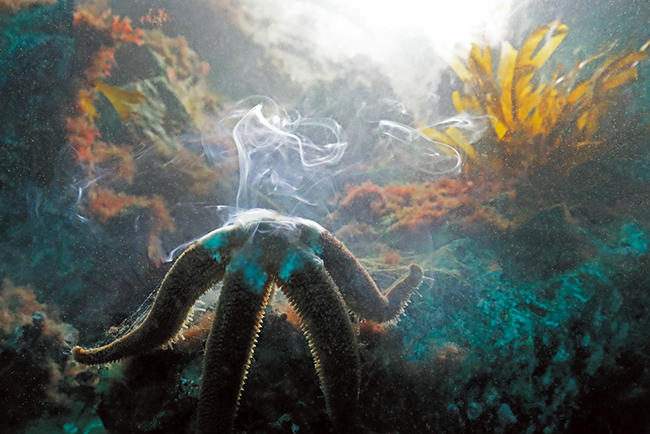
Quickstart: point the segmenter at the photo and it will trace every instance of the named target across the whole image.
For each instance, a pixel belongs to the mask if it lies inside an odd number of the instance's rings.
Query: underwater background
[[[203,351],[215,304],[208,299],[171,347],[99,368],[79,364],[70,356],[73,346],[93,347],[111,341],[141,321],[172,262],[189,243],[224,224],[237,212],[258,207],[319,222],[351,250],[383,290],[418,263],[426,277],[395,325],[355,321],[361,356],[360,419],[376,432],[523,433],[642,433],[650,431],[650,252],[650,59],[649,1],[551,0],[460,2],[397,2],[278,0],[0,0],[0,431],[10,433],[194,433]],[[334,433],[299,316],[280,294],[268,305],[235,422],[236,433]]]

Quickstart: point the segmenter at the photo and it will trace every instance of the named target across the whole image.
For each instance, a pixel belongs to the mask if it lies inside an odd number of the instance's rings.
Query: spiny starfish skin
[[[281,216],[269,211],[254,210],[243,214],[237,220],[199,239],[178,258],[163,281],[151,310],[142,324],[125,336],[101,348],[85,350],[78,347],[73,348],[74,359],[83,364],[102,364],[145,353],[167,345],[178,335],[196,300],[220,280],[224,280],[212,328],[206,345],[197,419],[198,433],[232,433],[237,406],[261,323],[265,306],[276,286],[280,287],[302,318],[330,416],[338,433],[356,433],[365,431],[359,422],[357,413],[360,376],[360,364],[356,339],[348,312],[348,308],[365,319],[381,322],[393,320],[402,312],[412,293],[420,284],[423,272],[419,266],[411,265],[409,275],[394,285],[384,297],[366,271],[348,250],[326,230],[312,221]]]

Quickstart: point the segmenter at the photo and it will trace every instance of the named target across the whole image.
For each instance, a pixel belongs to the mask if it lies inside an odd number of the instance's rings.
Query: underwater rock
[[[457,195],[451,194],[430,214],[412,213],[422,225],[408,235],[385,232],[405,217],[413,197],[392,204],[398,221],[376,213],[382,194],[367,196],[344,217],[364,224],[346,228],[348,235],[361,228],[368,236],[355,238],[366,259],[397,267],[413,255],[426,260],[427,282],[414,297],[403,320],[390,330],[367,323],[359,325],[361,368],[360,420],[376,431],[474,433],[478,432],[599,434],[638,431],[650,425],[650,350],[647,333],[650,328],[650,267],[648,215],[648,153],[646,125],[637,118],[619,119],[637,103],[630,92],[612,100],[610,119],[582,119],[597,127],[599,144],[582,142],[575,152],[588,151],[588,162],[561,154],[552,166],[536,152],[540,137],[516,136],[525,154],[537,167],[532,178],[512,156],[502,167],[517,185],[469,192],[486,201],[469,209],[489,207],[495,211],[469,230],[437,223],[468,216]],[[204,97],[206,68],[183,40],[151,32],[143,44],[116,44],[109,31],[114,19],[108,14],[106,31],[73,28],[74,1],[62,0],[52,6],[33,6],[0,18],[0,140],[4,153],[0,163],[0,275],[33,282],[50,306],[58,302],[89,340],[102,334],[106,324],[118,324],[165,273],[165,266],[150,265],[168,247],[192,238],[214,223],[214,213],[195,211],[205,203],[228,202],[228,184],[215,174],[202,153],[202,141],[178,135],[195,132],[215,101]],[[2,406],[9,415],[0,422],[0,430],[16,430],[34,418],[61,412],[70,414],[69,402],[78,405],[83,394],[87,412],[96,418],[95,373],[68,364],[72,330],[40,303],[20,315],[14,302],[6,310],[0,306],[0,355]],[[294,312],[268,309],[234,429],[245,433],[330,433],[332,429],[308,347]],[[347,131],[352,173],[341,172],[329,179],[335,191],[370,180],[385,194],[387,182],[414,183],[429,190],[422,204],[435,206],[442,182],[428,184],[402,160],[382,159],[376,123],[385,118],[413,125],[406,112],[396,115],[397,99],[387,85],[353,65],[344,80],[312,86],[300,106],[301,114],[336,117]],[[106,428],[114,432],[191,432],[201,365],[180,342],[163,355],[157,352],[133,360],[119,378],[112,369],[101,372],[104,379],[113,378],[98,407]],[[211,77],[234,95],[249,94],[241,70],[255,69],[256,89],[287,90],[296,101],[299,90],[285,75],[268,74],[257,46],[243,64],[211,54],[220,73]],[[125,117],[87,73],[100,46],[106,49],[101,67],[108,68],[113,47],[115,65],[102,84],[143,97]],[[240,35],[225,41],[233,26],[212,19],[213,13],[198,18],[222,38],[196,37],[206,53],[223,53],[246,40]],[[77,123],[76,137],[86,140],[87,149],[74,147],[65,117],[74,117],[81,86],[92,94],[95,114],[80,113],[95,124]],[[179,18],[187,6],[184,2],[165,1]],[[76,420],[59,426],[68,432],[83,428]],[[613,137],[619,155],[603,154]],[[119,2],[122,8],[142,9],[140,2]],[[376,271],[380,279],[390,279],[388,268]],[[569,177],[560,177],[555,168],[570,169]],[[13,299],[23,302],[34,295],[25,292]],[[630,74],[617,78],[622,85],[632,79]],[[492,163],[505,154],[486,154]],[[573,127],[567,126],[557,137],[566,137]],[[88,194],[91,185],[100,185],[93,197]],[[417,249],[424,242],[435,250]],[[194,341],[193,355],[202,348]]]
[[[14,430],[29,424],[32,420],[44,415],[72,413],[73,401],[84,400],[91,396],[96,378],[93,370],[78,364],[70,357],[69,349],[76,339],[77,332],[69,325],[59,320],[55,310],[37,301],[34,292],[28,288],[17,287],[5,280],[0,296],[0,389],[0,404],[3,414],[0,424],[2,430]]]
[[[502,404],[498,410],[498,416],[500,424],[504,426],[518,422],[517,419],[514,415],[509,405],[507,404]]]
[[[159,266],[165,256],[162,238],[175,230],[174,217],[186,223],[169,244],[176,245],[201,233],[201,222],[212,228],[213,211],[188,205],[176,207],[173,217],[166,204],[192,202],[194,197],[211,203],[219,177],[202,154],[200,143],[191,150],[178,136],[199,131],[195,123],[220,104],[205,88],[206,64],[179,38],[167,38],[153,31],[148,43],[142,45],[142,31],[131,27],[128,20],[112,16],[109,11],[96,17],[77,9],[74,1],[60,0],[51,6],[35,5],[0,19],[0,144],[4,152],[0,162],[0,193],[1,277],[9,277],[16,282],[33,284],[47,302],[61,306],[65,314],[73,315],[83,333],[101,333],[103,320],[110,320],[98,312],[114,303],[140,303],[130,287],[146,293],[165,267]],[[146,90],[147,104],[131,104],[142,112],[125,122],[105,93],[127,95],[140,86]],[[119,276],[114,286],[102,277],[114,274]],[[121,287],[129,293],[107,299],[105,295],[119,293]],[[115,62],[123,62],[112,69],[113,77],[105,77]]]
[[[569,270],[590,257],[594,253],[594,249],[589,239],[581,228],[572,221],[568,209],[563,205],[557,205],[541,211],[513,229],[501,240],[502,248],[500,255],[504,262],[508,264],[507,272],[519,278],[528,279],[545,279]]]
[[[407,313],[391,332],[399,336],[400,346],[372,346],[372,354],[393,353],[395,363],[365,369],[370,378],[363,381],[376,393],[364,393],[379,400],[383,393],[390,393],[390,401],[373,402],[373,407],[380,408],[385,425],[401,432],[425,432],[435,430],[442,432],[588,432],[593,426],[589,418],[597,419],[604,432],[625,432],[637,421],[637,426],[648,426],[641,403],[650,399],[650,379],[642,366],[648,358],[645,332],[650,320],[646,306],[650,303],[648,237],[646,230],[624,218],[608,221],[605,228],[568,220],[563,206],[541,211],[539,219],[520,225],[521,246],[526,244],[529,230],[533,239],[566,234],[586,239],[575,246],[589,245],[589,256],[578,258],[572,267],[551,273],[547,279],[520,276],[509,269],[518,258],[504,257],[503,246],[514,241],[511,234],[502,234],[504,241],[493,235],[489,244],[468,238],[454,241],[433,254],[434,262],[426,267],[435,270],[435,286],[424,286],[406,309]],[[596,402],[606,402],[604,395],[611,380],[620,385],[619,404],[628,414],[624,421]],[[452,342],[462,352],[450,374],[435,360],[442,342]],[[419,416],[407,421],[402,414],[388,410],[393,405]],[[535,248],[539,257],[545,256],[544,248]],[[402,388],[411,392],[408,397],[396,390]],[[477,402],[483,406],[483,412],[477,416]],[[531,257],[529,267],[536,267]],[[551,222],[560,222],[557,229]]]
[[[44,186],[53,179],[53,159],[65,143],[65,133],[61,123],[66,109],[74,100],[74,90],[77,85],[73,79],[75,75],[75,42],[71,34],[72,20],[72,2],[60,2],[55,5],[25,11],[15,15],[5,22],[0,42],[0,93],[3,97],[0,101],[0,140],[4,155],[0,162],[0,177],[3,193],[12,188],[20,188],[30,181],[39,186]]]
[[[260,332],[254,358],[250,367],[235,423],[235,431],[262,434],[283,434],[296,427],[301,431],[319,434],[330,433],[331,422],[327,416],[311,355],[306,339],[285,317],[269,307]],[[160,432],[195,433],[195,428],[191,422],[195,416],[201,371],[201,359],[181,341],[170,350],[158,351],[125,362],[123,371],[112,378],[107,389],[101,396],[98,411],[106,428],[117,434],[151,434]],[[205,343],[208,329],[203,329],[202,338]]]
[[[479,417],[483,412],[483,405],[479,403],[473,402],[468,405],[467,410],[467,415],[468,419],[473,420]]]
[[[113,380],[107,390],[102,393],[97,410],[105,429],[113,433],[151,434],[163,432],[186,433],[193,433],[191,422],[196,406],[196,397],[198,389],[198,381],[194,383],[183,379],[180,372],[194,360],[195,356],[180,352],[158,351],[132,359],[124,366],[122,376]]]

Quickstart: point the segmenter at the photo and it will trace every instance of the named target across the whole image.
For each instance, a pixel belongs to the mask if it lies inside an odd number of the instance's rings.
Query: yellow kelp
[[[101,80],[97,79],[93,81],[93,87],[106,96],[113,106],[123,122],[127,122],[131,118],[133,111],[132,105],[145,102],[144,95],[138,91],[128,91],[115,87],[107,85]],[[96,117],[101,117],[97,112],[94,106],[94,95],[88,92],[84,92],[81,96],[79,103],[83,111],[88,114],[91,121]]]
[[[502,44],[497,70],[493,71],[493,59],[490,47],[473,44],[466,60],[462,61],[456,57],[448,58],[449,65],[465,85],[462,93],[455,91],[452,96],[455,110],[481,116],[488,115],[501,151],[477,154],[470,143],[456,131],[447,130],[443,133],[432,128],[424,128],[423,133],[435,140],[446,143],[465,153],[474,166],[498,171],[505,177],[518,176],[538,166],[548,164],[554,156],[561,154],[562,158],[553,160],[563,172],[590,157],[587,150],[600,143],[597,137],[600,121],[609,113],[613,92],[637,77],[636,64],[649,56],[645,51],[650,41],[636,51],[609,55],[588,80],[578,83],[578,75],[587,64],[607,54],[612,49],[613,44],[601,53],[575,65],[573,70],[563,75],[556,71],[547,83],[533,79],[566,36],[568,27],[559,21],[554,21],[548,25],[536,28],[528,37],[519,52],[508,41]]]

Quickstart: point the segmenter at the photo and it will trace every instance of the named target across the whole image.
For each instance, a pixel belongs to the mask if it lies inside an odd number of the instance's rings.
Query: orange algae
[[[380,259],[384,264],[392,266],[399,266],[402,262],[402,258],[399,251],[387,248],[388,247],[382,247],[380,253]]]
[[[92,152],[93,145],[98,137],[100,137],[100,133],[93,124],[83,117],[77,118],[68,118],[66,124],[65,128],[68,135],[68,139],[71,145],[77,152],[80,159],[91,160],[93,159]]]
[[[122,42],[131,42],[141,46],[144,42],[143,38],[145,33],[143,29],[134,29],[131,25],[131,21],[128,17],[121,20],[120,21],[119,16],[113,16],[113,22],[111,28],[111,32],[115,40]]]
[[[623,87],[637,77],[637,64],[647,58],[647,43],[636,51],[608,54],[614,45],[609,46],[605,51],[582,62],[577,61],[572,71],[565,74],[556,71],[547,83],[537,79],[537,74],[566,36],[569,28],[558,20],[546,26],[536,28],[528,37],[519,52],[507,42],[502,44],[497,70],[493,69],[493,56],[490,47],[473,44],[467,58],[463,61],[454,56],[449,61],[450,66],[464,84],[464,92],[454,92],[452,98],[456,111],[489,116],[496,148],[483,154],[477,152],[465,139],[449,129],[443,132],[427,127],[422,130],[425,135],[454,147],[467,155],[470,172],[494,172],[506,179],[527,175],[541,166],[552,164],[565,174],[577,165],[593,157],[596,152],[602,152],[599,130],[601,121],[610,114],[613,101]],[[584,66],[607,54],[603,63],[586,81],[579,78]]]
[[[149,233],[147,248],[148,255],[154,263],[159,264],[165,256],[161,238],[164,232],[174,232],[174,222],[165,204],[177,200],[180,193],[202,195],[213,195],[219,177],[203,156],[188,150],[176,137],[189,129],[193,132],[196,125],[204,125],[208,119],[207,112],[215,113],[221,104],[208,91],[205,81],[209,68],[187,45],[182,38],[168,38],[159,31],[146,32],[133,28],[131,21],[112,15],[110,10],[96,10],[86,7],[77,9],[74,18],[74,27],[80,34],[98,42],[94,58],[90,59],[77,97],[75,114],[66,120],[66,131],[70,144],[76,151],[77,159],[86,171],[88,183],[79,206],[81,213],[94,218],[101,223],[145,209],[147,213],[147,226]],[[153,101],[145,101],[141,90],[149,89],[145,80],[128,90],[107,85],[104,81],[116,65],[114,52],[126,42],[144,46],[153,54],[161,69],[160,78],[185,108],[189,117],[172,118],[169,110],[178,110],[176,104],[170,108],[156,99],[156,95],[146,94]],[[104,142],[95,122],[103,114],[95,105],[96,99],[101,92],[115,109],[127,134],[119,135],[121,143]],[[138,166],[143,164],[147,173],[164,177],[176,187],[159,192],[151,190],[150,180]],[[146,149],[146,159],[137,160],[133,150],[136,146],[140,149]],[[106,123],[107,137],[113,126],[111,121]]]
[[[215,314],[214,312],[204,312],[200,317],[196,323],[183,330],[176,339],[173,345],[182,351],[195,354],[200,352],[203,350],[213,323]]]
[[[111,69],[115,63],[114,54],[114,49],[112,48],[102,47],[96,54],[93,63],[92,67],[86,71],[87,78],[110,76]]]
[[[152,8],[150,8],[146,16],[140,17],[140,23],[147,23],[155,25],[161,27],[163,23],[172,20],[172,17],[163,9],[157,9],[157,12],[154,12]]]
[[[468,181],[443,178],[437,181],[417,184],[378,186],[370,182],[366,182],[359,186],[348,186],[347,195],[340,203],[340,210],[343,215],[352,217],[363,223],[379,223],[385,226],[387,230],[405,229],[438,226],[446,221],[452,216],[464,215],[473,211],[477,205],[476,201],[469,193],[473,183]]]
[[[77,339],[77,331],[70,325],[59,320],[58,310],[38,301],[35,293],[30,287],[18,287],[8,280],[4,280],[0,294],[0,344],[6,344],[8,339],[18,331],[27,327],[39,328],[40,332],[32,337],[21,360],[26,360],[29,351],[38,362],[39,368],[48,373],[47,383],[43,385],[43,392],[47,400],[46,405],[54,407],[66,407],[71,405],[69,398],[61,390],[62,385],[68,388],[78,386],[77,374],[94,369],[78,364],[71,356],[61,363],[60,353],[70,349]],[[37,316],[43,319],[40,326],[35,325],[35,320]],[[96,381],[96,377],[90,381]]]
[[[110,218],[118,215],[124,211],[127,207],[133,206],[144,207],[148,206],[148,199],[129,195],[122,192],[118,193],[105,189],[96,188],[91,190],[89,195],[90,199],[89,203],[88,212],[104,222]]]
[[[97,14],[88,9],[79,8],[74,12],[73,23],[75,27],[88,26],[104,31],[111,39],[117,42],[131,42],[141,46],[144,42],[143,38],[145,34],[144,30],[140,29],[134,29],[131,25],[131,20],[128,18],[120,19],[118,15],[113,16],[110,8],[105,10],[101,14]]]
[[[358,331],[361,336],[361,340],[367,339],[367,338],[375,335],[379,335],[383,336],[387,335],[389,330],[390,324],[383,324],[368,320],[364,320],[356,324]]]
[[[116,178],[132,183],[135,172],[135,163],[132,152],[132,148],[128,146],[118,146],[97,140],[101,136],[94,124],[84,117],[67,118],[65,129],[70,145],[74,148],[77,153],[78,160],[87,164],[90,171],[94,170],[96,165],[102,163],[109,163],[113,166]]]
[[[298,313],[293,305],[287,300],[275,301],[273,305],[277,310],[279,315],[288,323],[293,326],[296,330],[300,331],[302,329],[303,321],[302,317]]]
[[[88,191],[88,196],[89,200],[86,210],[89,214],[97,218],[102,222],[106,222],[109,219],[129,211],[129,208],[142,208],[149,209],[151,213],[151,225],[147,250],[149,258],[156,264],[160,264],[165,256],[160,237],[163,231],[174,231],[174,222],[167,209],[164,200],[159,196],[155,195],[149,198],[147,197],[130,195],[123,192],[115,192],[109,189],[92,186]]]

